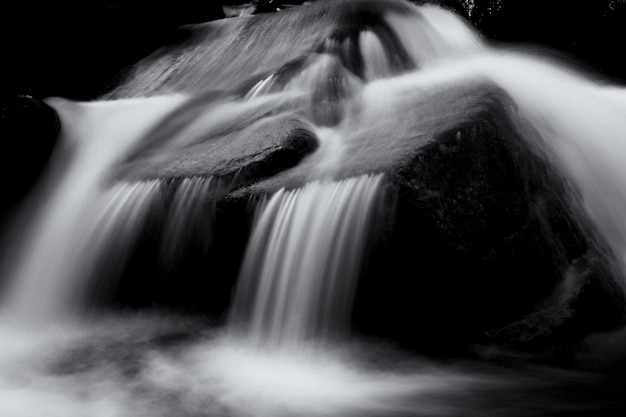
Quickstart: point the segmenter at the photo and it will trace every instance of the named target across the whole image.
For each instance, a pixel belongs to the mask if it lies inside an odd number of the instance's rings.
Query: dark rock
[[[106,96],[111,98],[139,97],[176,92],[195,93],[202,91],[229,89],[229,92],[239,92],[241,86],[252,84],[272,74],[277,74],[281,77],[316,52],[340,52],[327,50],[324,45],[328,40],[353,41],[357,39],[361,30],[368,29],[380,36],[394,64],[399,71],[414,67],[414,62],[406,62],[408,55],[384,18],[386,13],[404,14],[416,11],[407,1],[391,0],[383,2],[370,0],[344,1],[339,2],[329,1],[315,2],[308,6],[279,13],[269,13],[197,26],[192,29],[193,35],[175,48],[168,47],[159,49],[133,67],[125,81]],[[340,58],[343,64],[359,73],[358,62],[350,63],[358,52],[358,43],[351,42]]]
[[[447,353],[467,348],[470,344],[487,341],[540,350],[570,343],[591,333],[615,328],[624,322],[624,298],[615,291],[610,257],[599,248],[593,230],[571,207],[572,192],[543,156],[522,138],[506,108],[506,96],[494,93],[481,97],[478,107],[487,111],[473,115],[473,121],[463,123],[437,136],[435,141],[417,148],[411,157],[390,172],[391,191],[395,196],[397,207],[386,235],[373,255],[357,296],[354,317],[355,326],[364,333],[384,336],[424,351]]]
[[[488,352],[490,356],[495,351],[504,356],[510,355],[517,356],[521,354],[545,360],[568,361],[577,360],[576,356],[580,353],[580,343],[590,335],[613,331],[623,325],[623,318],[626,312],[624,298],[619,289],[614,286],[606,267],[606,260],[593,253],[575,260],[569,266],[562,281],[555,286],[550,296],[540,303],[529,313],[519,320],[488,331],[478,340],[475,349],[481,356]]]
[[[54,148],[60,128],[59,118],[54,110],[44,103],[29,96],[19,96],[0,90],[0,156],[2,160],[0,164],[0,175],[5,179],[2,194],[2,204],[0,208],[0,216],[5,214],[19,202],[31,188],[42,172]]]
[[[167,118],[148,135],[139,145],[136,150],[120,168],[118,176],[126,179],[179,178],[196,176],[217,178],[234,188],[256,182],[293,167],[318,147],[318,141],[307,124],[292,116],[286,115],[272,115],[272,107],[268,104],[254,113],[247,113],[241,118],[212,129],[207,126],[200,129],[196,138],[188,128],[196,121],[202,122],[201,114],[213,111],[212,106],[202,107],[199,114],[194,114],[190,108],[184,107]],[[179,133],[184,134],[186,143],[182,146],[171,148],[170,144],[175,143]]]
[[[480,81],[460,83],[453,82],[420,91],[416,94],[403,94],[404,89],[392,82],[380,89],[389,91],[380,96],[378,90],[373,92],[373,99],[386,103],[383,108],[367,99],[356,107],[374,106],[375,117],[366,111],[359,112],[346,121],[346,127],[340,131],[345,148],[341,153],[341,164],[333,168],[334,179],[340,179],[375,172],[394,172],[400,166],[407,163],[408,158],[429,143],[436,141],[443,132],[457,131],[459,127],[469,125],[480,116],[499,106],[496,102],[504,96],[502,92],[492,84]],[[298,187],[315,176],[324,155],[315,154],[305,160],[295,168],[235,192],[239,194],[257,195],[273,192],[283,187],[288,188]]]
[[[183,249],[176,257],[164,257],[163,246],[167,242],[166,227],[172,201],[164,201],[154,207],[144,230],[120,277],[119,285],[114,288],[98,288],[93,291],[95,305],[122,306],[126,309],[152,307],[175,309],[182,312],[209,314],[220,322],[227,314],[252,225],[254,207],[248,199],[224,199],[208,201],[199,209],[205,213],[200,217],[187,216],[185,222],[195,230],[210,231],[200,236],[205,240],[200,243],[187,234]],[[175,188],[177,180],[170,185]]]

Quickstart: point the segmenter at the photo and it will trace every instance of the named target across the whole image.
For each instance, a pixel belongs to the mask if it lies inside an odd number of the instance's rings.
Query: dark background
[[[490,38],[503,41],[538,45],[553,48],[576,60],[581,64],[601,73],[617,82],[622,83],[626,80],[626,61],[622,58],[626,39],[626,0],[475,0],[477,5],[471,16],[471,21]]]
[[[166,1],[134,0],[56,0],[47,1],[19,0],[15,1],[3,1],[0,6],[0,50],[2,55],[0,67],[0,87],[15,93],[33,95],[37,97],[58,96],[80,99],[92,98],[106,91],[115,79],[120,70],[146,55],[173,36],[177,28],[184,24],[212,20],[223,17],[221,4],[209,1],[186,0]]]
[[[59,96],[77,99],[91,99],[106,91],[116,82],[122,70],[164,43],[176,38],[176,29],[182,25],[223,18],[222,6],[236,4],[242,1],[212,1],[182,0],[157,2],[146,0],[101,0],[79,1],[74,0],[40,1],[27,0],[5,1],[0,4],[0,88],[16,94],[28,94],[39,98]],[[470,8],[467,0],[432,0],[464,15],[488,37],[494,40],[544,46],[558,51],[618,82],[626,81],[626,64],[623,59],[624,43],[626,36],[626,0],[473,0],[474,7]],[[301,1],[257,0],[258,12],[272,11]]]

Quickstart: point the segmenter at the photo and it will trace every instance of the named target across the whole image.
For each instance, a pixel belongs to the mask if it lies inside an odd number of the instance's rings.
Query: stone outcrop
[[[37,180],[42,172],[49,158],[56,143],[60,127],[58,116],[54,110],[43,102],[29,96],[20,96],[0,90],[0,157],[2,161],[0,165],[0,172],[5,180],[2,190],[2,204],[0,208],[0,216],[5,214],[19,203]]]

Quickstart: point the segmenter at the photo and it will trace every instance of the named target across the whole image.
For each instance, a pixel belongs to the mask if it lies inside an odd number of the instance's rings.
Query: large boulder
[[[529,352],[554,353],[594,332],[612,330],[624,324],[624,297],[615,282],[611,256],[604,252],[590,223],[572,208],[572,191],[543,155],[521,137],[510,114],[505,112],[507,96],[492,93],[482,97],[478,106],[486,111],[451,129],[437,134],[434,141],[416,149],[411,156],[389,172],[392,199],[396,206],[383,237],[376,248],[360,288],[355,309],[355,326],[363,332],[384,335],[406,345],[438,353],[461,350],[471,345],[497,345]]]
[[[106,95],[111,98],[142,97],[183,92],[195,94],[200,91],[225,90],[237,93],[273,76],[277,86],[282,86],[300,75],[303,84],[310,80],[300,72],[310,66],[317,54],[334,54],[344,66],[360,77],[363,63],[359,50],[359,39],[363,31],[373,32],[380,40],[392,67],[390,73],[398,73],[422,64],[412,59],[385,18],[386,14],[418,16],[419,12],[410,3],[400,0],[390,0],[383,2],[367,0],[337,2],[325,1],[315,2],[305,7],[290,9],[280,13],[268,13],[187,27],[187,36],[172,45],[164,46],[137,64],[129,71],[125,80]]]
[[[306,156],[316,150],[318,141],[309,123],[296,116],[289,110],[291,102],[280,99],[263,98],[243,104],[222,99],[220,95],[211,92],[189,100],[166,116],[149,132],[139,142],[118,168],[117,177],[127,180],[182,178],[197,176],[213,178],[229,184],[232,189],[273,176],[296,165]]]

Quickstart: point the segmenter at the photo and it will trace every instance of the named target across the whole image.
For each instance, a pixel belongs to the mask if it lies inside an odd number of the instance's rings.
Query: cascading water
[[[382,179],[380,175],[354,178],[335,183],[312,183],[299,190],[278,192],[264,205],[251,238],[243,265],[233,309],[234,320],[249,322],[248,334],[254,343],[275,346],[294,345],[307,340],[322,341],[345,332],[349,324],[349,311],[364,255],[370,237],[378,190]]]
[[[49,257],[45,263],[29,263],[21,268],[13,287],[9,291],[5,306],[17,320],[35,321],[52,319],[75,314],[82,305],[89,282],[84,282],[91,277],[97,276],[100,268],[115,268],[124,264],[124,259],[131,247],[147,211],[158,190],[158,183],[154,181],[144,183],[128,184],[117,184],[89,203],[95,203],[90,209],[77,214],[74,219],[66,219],[77,228],[67,239],[72,239],[72,251],[66,246],[55,247],[56,241],[44,250]],[[115,271],[108,271],[107,280],[116,276]],[[102,258],[106,258],[106,266],[102,265]]]
[[[27,234],[16,238],[19,245],[24,248],[21,253],[10,253],[17,258],[9,261],[6,267],[9,277],[0,308],[15,321],[23,323],[56,322],[79,314],[89,296],[90,287],[95,286],[104,290],[114,287],[126,261],[154,206],[164,199],[164,181],[156,179],[141,181],[115,181],[115,165],[147,135],[160,117],[176,108],[183,100],[179,95],[148,100],[136,99],[113,103],[101,102],[76,104],[63,101],[51,102],[58,110],[65,124],[61,145],[74,151],[61,151],[56,163],[60,165],[69,157],[71,161],[68,167],[54,166],[50,168],[62,178],[58,185],[52,185],[44,198],[46,210],[35,214]],[[162,256],[164,265],[177,258],[186,240],[196,232],[204,234],[201,239],[205,247],[210,238],[212,196],[220,186],[209,178],[185,178],[177,186],[164,228]],[[85,130],[86,126],[98,126],[97,134]],[[206,217],[204,222],[197,222],[198,217]]]
[[[212,218],[210,209],[214,192],[218,188],[212,178],[205,178],[195,177],[183,179],[175,192],[165,228],[163,242],[162,256],[168,261],[173,264],[185,249],[185,245],[195,233],[195,243],[206,248],[210,243]]]
[[[351,312],[380,216],[392,212],[394,207],[381,207],[381,196],[391,191],[400,171],[449,130],[457,142],[482,139],[463,130],[485,107],[479,86],[488,85],[499,94],[495,107],[528,149],[553,166],[568,193],[565,200],[599,252],[617,260],[611,276],[623,284],[626,270],[626,180],[622,161],[626,155],[626,95],[622,89],[594,82],[544,58],[489,46],[460,18],[435,6],[417,7],[402,1],[341,0],[316,2],[276,14],[219,21],[188,27],[189,38],[177,47],[169,45],[137,65],[122,84],[95,103],[74,103],[59,99],[47,100],[61,116],[63,132],[52,166],[5,242],[17,243],[6,251],[0,309],[0,417],[31,417],[47,414],[67,417],[208,416],[470,415],[493,416],[567,415],[572,409],[593,415],[605,415],[612,406],[624,407],[614,394],[623,388],[621,373],[608,382],[604,375],[530,365],[512,369],[484,362],[454,360],[445,364],[409,356],[380,343],[350,337]],[[225,331],[184,309],[179,313],[161,311],[158,299],[148,299],[135,314],[101,310],[87,315],[93,288],[108,288],[145,271],[167,270],[176,285],[179,271],[193,269],[188,252],[197,252],[207,271],[199,298],[213,299],[216,283],[237,268],[224,268],[223,259],[241,261],[238,281],[224,284],[233,297]],[[569,306],[585,277],[571,273],[556,290],[569,294],[552,298]],[[245,250],[249,210],[241,209],[249,197],[260,202]],[[407,331],[420,335],[417,317],[406,317]],[[415,273],[406,279],[419,279],[420,251],[415,247]],[[152,286],[153,276],[139,278],[141,285]],[[606,393],[587,389],[607,383]],[[412,186],[421,189],[419,171]],[[623,350],[619,337],[609,340]]]
[[[94,103],[76,104],[63,101],[51,102],[60,114],[64,126],[61,141],[66,150],[59,151],[60,156],[52,175],[61,176],[60,183],[52,185],[43,210],[33,213],[24,235],[14,238],[18,242],[24,238],[22,253],[15,254],[8,267],[9,283],[3,294],[1,308],[13,310],[14,319],[20,321],[56,320],[60,317],[75,313],[75,308],[81,304],[87,282],[99,266],[95,257],[110,249],[119,253],[118,262],[123,258],[124,247],[132,241],[133,229],[139,226],[143,215],[155,193],[155,182],[134,185],[121,183],[108,190],[107,182],[111,167],[125,152],[158,118],[178,104],[180,99],[175,97],[155,100],[129,100],[116,103]],[[73,151],[72,162],[64,168],[66,154]],[[113,240],[121,235],[126,238],[115,242],[123,247],[112,248]]]

